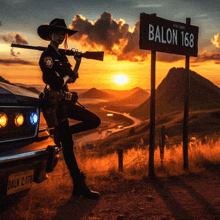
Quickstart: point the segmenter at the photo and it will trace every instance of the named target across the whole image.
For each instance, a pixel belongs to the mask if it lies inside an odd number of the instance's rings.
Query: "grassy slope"
[[[140,147],[150,144],[149,143],[150,127],[149,120],[145,120],[141,125],[134,128],[125,130],[111,135],[103,140],[97,141],[96,144],[96,148],[100,156],[115,152],[115,150],[119,148],[128,149]],[[196,111],[190,112],[189,121],[189,138],[194,137],[202,141],[215,137],[220,131],[220,110],[208,110],[204,111]],[[167,145],[171,147],[171,146],[180,144],[182,141],[183,117],[183,113],[179,112],[174,113],[165,115],[156,118],[156,138],[155,143],[157,147],[160,143],[161,135],[161,129],[164,125],[166,129]]]

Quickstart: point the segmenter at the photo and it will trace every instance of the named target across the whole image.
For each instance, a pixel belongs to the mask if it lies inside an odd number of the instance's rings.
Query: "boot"
[[[74,184],[74,189],[72,193],[72,196],[80,197],[81,196],[85,198],[92,199],[99,199],[100,195],[98,192],[94,191],[93,191],[87,186],[85,182],[86,176],[82,173],[80,173],[80,174],[76,180],[74,179],[73,178]]]

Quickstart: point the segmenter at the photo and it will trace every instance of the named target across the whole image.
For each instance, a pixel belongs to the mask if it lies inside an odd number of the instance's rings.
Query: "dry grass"
[[[115,134],[104,140],[100,140],[100,145],[96,145],[99,149],[96,151],[76,151],[76,156],[80,169],[87,174],[87,184],[96,190],[103,190],[104,186],[113,184],[114,181],[128,179],[144,179],[148,174],[149,147],[147,141],[149,126],[147,122],[135,129],[133,135],[129,129]],[[4,216],[0,216],[0,219],[19,219],[51,219],[51,216],[55,216],[58,208],[63,206],[71,195],[72,187],[72,182],[64,160],[61,155],[59,162],[54,171],[50,174],[48,179],[40,184],[34,184],[29,193],[24,198],[21,203],[19,203],[8,211],[4,213]],[[178,114],[176,115],[170,115],[171,125],[167,121],[167,119],[162,117],[158,119],[160,126],[166,125],[167,131],[167,135],[171,138],[166,140],[166,145],[164,153],[163,166],[161,166],[160,150],[158,146],[155,150],[155,156],[154,156],[156,176],[162,177],[186,174],[189,172],[183,172],[183,153],[182,144],[177,145],[176,139],[181,140],[182,125],[181,118]],[[202,141],[194,139],[190,144],[189,149],[189,171],[194,173],[199,172],[205,169],[220,165],[220,135],[215,134],[210,140],[205,139]],[[124,169],[122,173],[118,172],[118,156],[116,150],[118,148],[124,148],[123,161]],[[203,132],[209,131],[213,134],[215,130],[211,130],[218,121],[216,117],[213,117],[213,122],[209,124],[203,121],[206,126]],[[201,121],[201,118],[192,118],[190,122],[192,127],[198,127],[198,121]],[[103,129],[109,126],[110,123],[103,124]],[[180,127],[169,128],[176,124]],[[215,128],[219,128],[217,124]],[[200,137],[198,134],[196,137]]]
[[[30,191],[21,202],[7,211],[1,216],[2,218],[7,217],[7,219],[42,219],[52,219],[52,217],[56,215],[57,209],[65,205],[71,195],[72,185],[68,170],[61,155],[59,162],[54,171],[50,174],[48,179],[39,185],[35,183]],[[148,146],[143,146],[140,148],[134,148],[124,151],[124,169],[123,173],[118,173],[118,157],[117,152],[102,157],[94,156],[90,151],[78,152],[76,154],[80,169],[86,173],[88,178],[87,181],[88,185],[97,190],[103,190],[104,185],[112,185],[116,180],[135,179],[141,179],[146,178],[148,171]],[[219,160],[220,156],[220,139],[218,135],[218,139],[207,141],[203,143],[195,139],[190,143],[189,150],[189,171],[195,173],[203,170],[220,164]],[[160,151],[158,146],[155,150],[155,174],[160,177],[187,174],[183,169],[182,145],[176,145],[169,148],[165,148],[163,166],[161,164]]]
[[[189,168],[190,172],[198,172],[205,168],[208,166],[216,165],[220,164],[220,139],[218,135],[218,138],[212,139],[203,143],[199,141],[194,138],[189,144],[188,156],[189,158]],[[111,179],[118,175],[118,156],[117,152],[101,157],[95,156],[93,152],[89,151],[84,151],[84,153],[78,153],[77,157],[80,168],[88,175],[94,179],[96,177],[104,176]],[[160,151],[159,147],[156,148],[154,154],[155,170],[156,176],[165,176],[180,175],[184,173],[183,168],[183,151],[182,144],[178,145],[174,145],[168,148],[165,147],[164,158],[161,165]],[[142,178],[148,174],[148,161],[149,155],[148,150],[149,146],[142,146],[138,148],[132,148],[124,151],[123,157],[124,173],[119,175],[125,178]]]

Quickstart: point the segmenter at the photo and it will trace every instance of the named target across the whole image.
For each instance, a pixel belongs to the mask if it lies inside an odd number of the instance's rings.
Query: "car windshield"
[[[40,97],[36,94],[32,92],[22,88],[15,86],[4,83],[0,83],[0,94],[13,94],[22,96],[26,96],[35,98],[39,98]]]

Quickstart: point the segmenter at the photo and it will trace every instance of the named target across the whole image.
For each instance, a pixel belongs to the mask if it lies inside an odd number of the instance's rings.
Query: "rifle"
[[[104,57],[104,51],[93,52],[87,51],[86,52],[81,54],[81,58],[82,57],[89,59],[93,59],[96,60],[103,61]],[[11,47],[14,47],[28,49],[32,49],[42,51],[44,51],[48,48],[46,47],[36,46],[32,46],[17,44],[13,44],[12,42]],[[77,51],[71,50],[59,49],[58,51],[65,54],[66,55],[70,56],[74,56]]]

